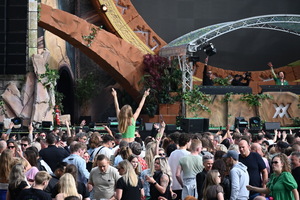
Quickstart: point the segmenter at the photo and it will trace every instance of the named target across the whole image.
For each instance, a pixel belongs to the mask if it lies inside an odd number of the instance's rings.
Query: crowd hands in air
[[[256,134],[251,134],[247,129],[231,131],[228,126],[226,131],[195,133],[188,133],[176,132],[166,135],[165,130],[166,125],[163,121],[154,124],[150,135],[143,139],[135,129],[135,122],[150,91],[145,91],[137,110],[133,113],[130,106],[119,108],[116,92],[113,88],[112,93],[119,122],[119,133],[112,132],[109,128],[105,127],[107,133],[102,133],[80,129],[76,132],[70,130],[68,121],[66,131],[57,129],[47,132],[34,133],[33,126],[29,126],[29,135],[18,140],[10,130],[2,134],[0,144],[0,200],[12,200],[47,199],[64,200],[93,199],[128,200],[144,199],[157,200],[175,199],[190,200],[200,199],[207,200],[264,199],[273,200],[299,200],[300,168],[300,132],[274,130],[274,134],[262,131]],[[85,121],[82,121],[81,126],[85,126]]]

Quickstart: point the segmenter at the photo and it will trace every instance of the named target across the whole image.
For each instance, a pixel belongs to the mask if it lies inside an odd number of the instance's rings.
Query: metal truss
[[[182,72],[182,88],[183,92],[189,91],[193,89],[193,63],[189,61],[188,57],[185,55],[181,56],[177,56],[179,63],[180,68]]]
[[[202,29],[195,31],[195,33],[202,33],[204,34],[198,35],[197,39],[190,41],[187,46],[187,52],[195,52],[199,50],[203,44],[215,38],[225,34],[239,29],[246,28],[255,28],[275,30],[285,32],[299,36],[300,36],[300,15],[279,14],[277,15],[270,15],[258,16],[244,19],[236,21],[223,23],[218,25],[214,25],[210,27],[206,27]],[[204,33],[203,33],[205,29],[210,30]]]

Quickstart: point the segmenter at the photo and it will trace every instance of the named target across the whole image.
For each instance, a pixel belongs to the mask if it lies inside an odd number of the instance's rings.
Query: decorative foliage
[[[273,99],[273,96],[272,96],[268,94],[244,94],[240,99],[240,101],[244,101],[248,103],[249,106],[261,106],[261,102],[260,104],[259,100],[272,99]]]
[[[233,92],[229,92],[231,93],[226,93],[223,100],[222,100],[224,103],[231,102],[234,100],[230,97],[233,95]]]
[[[294,117],[296,118],[291,118],[292,122],[293,120],[293,125],[299,127],[300,125],[300,118],[298,117]]]
[[[165,58],[157,55],[145,54],[143,62],[145,66],[145,73],[140,82],[144,85],[144,89],[151,88],[151,94],[147,97],[146,102],[144,109],[149,116],[153,116],[157,113],[158,105],[160,104],[173,103],[179,99],[180,99],[180,95],[174,97],[170,96],[170,92],[176,92],[180,94],[182,80],[181,82],[182,73],[178,65],[178,61],[174,59],[171,63]]]
[[[211,113],[211,110],[205,105],[201,103],[204,102],[211,102],[210,95],[205,94],[201,92],[199,88],[197,87],[190,91],[184,93],[182,97],[186,105],[187,105],[190,107],[190,111],[194,113],[195,113],[200,110],[203,110],[208,112]]]
[[[213,81],[215,85],[226,86],[230,85],[230,81],[229,83],[230,79],[230,77],[223,78],[219,77],[218,77],[214,79],[213,80]]]
[[[6,110],[4,106],[5,104],[4,100],[1,98],[0,101],[0,115],[4,115]]]
[[[63,108],[62,101],[64,97],[64,95],[63,94],[56,91],[54,87],[56,86],[57,80],[60,78],[58,70],[50,69],[48,63],[46,63],[45,68],[46,68],[46,72],[43,74],[38,75],[38,81],[42,83],[45,88],[48,88],[53,89],[55,97],[55,104],[58,105],[61,111],[62,112],[63,112]],[[51,101],[49,102],[51,107],[53,107],[56,105],[52,105]]]
[[[38,4],[38,7],[37,12],[38,10],[37,16],[37,20],[40,21],[40,18],[41,6],[42,5]]]
[[[56,104],[59,108],[62,114],[64,112],[63,107],[64,109],[62,102],[62,101],[64,98],[65,97],[64,94],[57,91],[55,91],[55,102]],[[52,114],[55,114],[55,110],[54,113]]]
[[[101,28],[97,28],[93,27],[91,28],[91,32],[90,34],[86,36],[82,36],[83,40],[85,40],[87,43],[87,45],[85,46],[90,47],[92,43],[96,36],[98,30],[102,29]]]
[[[42,83],[44,87],[54,87],[56,84],[56,82],[59,78],[59,74],[57,70],[51,69],[50,70],[49,65],[50,64],[46,63],[45,68],[46,68],[46,72],[44,74],[40,74],[38,77],[38,81]]]
[[[87,103],[89,99],[90,99],[98,94],[97,85],[95,80],[96,80],[95,74],[91,72],[82,78],[76,80],[76,87],[75,94],[78,100],[80,105],[83,105]]]

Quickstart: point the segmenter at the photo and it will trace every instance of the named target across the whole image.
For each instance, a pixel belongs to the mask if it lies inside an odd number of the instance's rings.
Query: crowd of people
[[[80,128],[77,132],[70,130],[68,122],[66,131],[55,129],[49,132],[41,132],[35,133],[31,124],[29,128],[29,135],[23,137],[19,140],[9,130],[1,135],[0,148],[0,200],[52,199],[61,200],[95,199],[126,200],[140,199],[161,200],[181,199],[186,200],[241,200],[245,199],[256,200],[265,199],[272,200],[299,200],[300,168],[300,132],[274,130],[274,134],[261,131],[252,135],[247,129],[231,131],[229,129],[225,131],[197,133],[188,133],[176,132],[165,135],[165,123],[155,124],[155,134],[150,135],[143,139],[135,129],[135,122],[150,90],[145,91],[139,106],[134,115],[130,106],[119,108],[116,91],[112,90],[112,94],[115,99],[115,103],[119,124],[120,133],[114,133],[106,126],[107,133],[101,133]],[[85,125],[83,120],[81,126]]]

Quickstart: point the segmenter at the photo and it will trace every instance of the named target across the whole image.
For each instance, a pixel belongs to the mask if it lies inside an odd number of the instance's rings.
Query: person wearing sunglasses
[[[299,200],[299,194],[297,189],[298,185],[293,176],[291,173],[291,169],[288,158],[285,154],[281,153],[275,156],[274,156],[271,163],[273,171],[271,175],[270,180],[267,184],[265,188],[261,188],[249,185],[248,184],[247,189],[253,191],[265,194],[270,197],[273,197],[273,199],[278,200]]]
[[[24,136],[24,137],[21,138],[21,143],[20,143],[22,151],[24,152],[27,148],[31,146],[31,141],[29,137]]]
[[[224,196],[223,187],[220,185],[221,181],[221,176],[218,170],[210,170],[207,174],[204,184],[203,193],[204,200],[213,200],[211,199],[218,200],[224,200]]]

